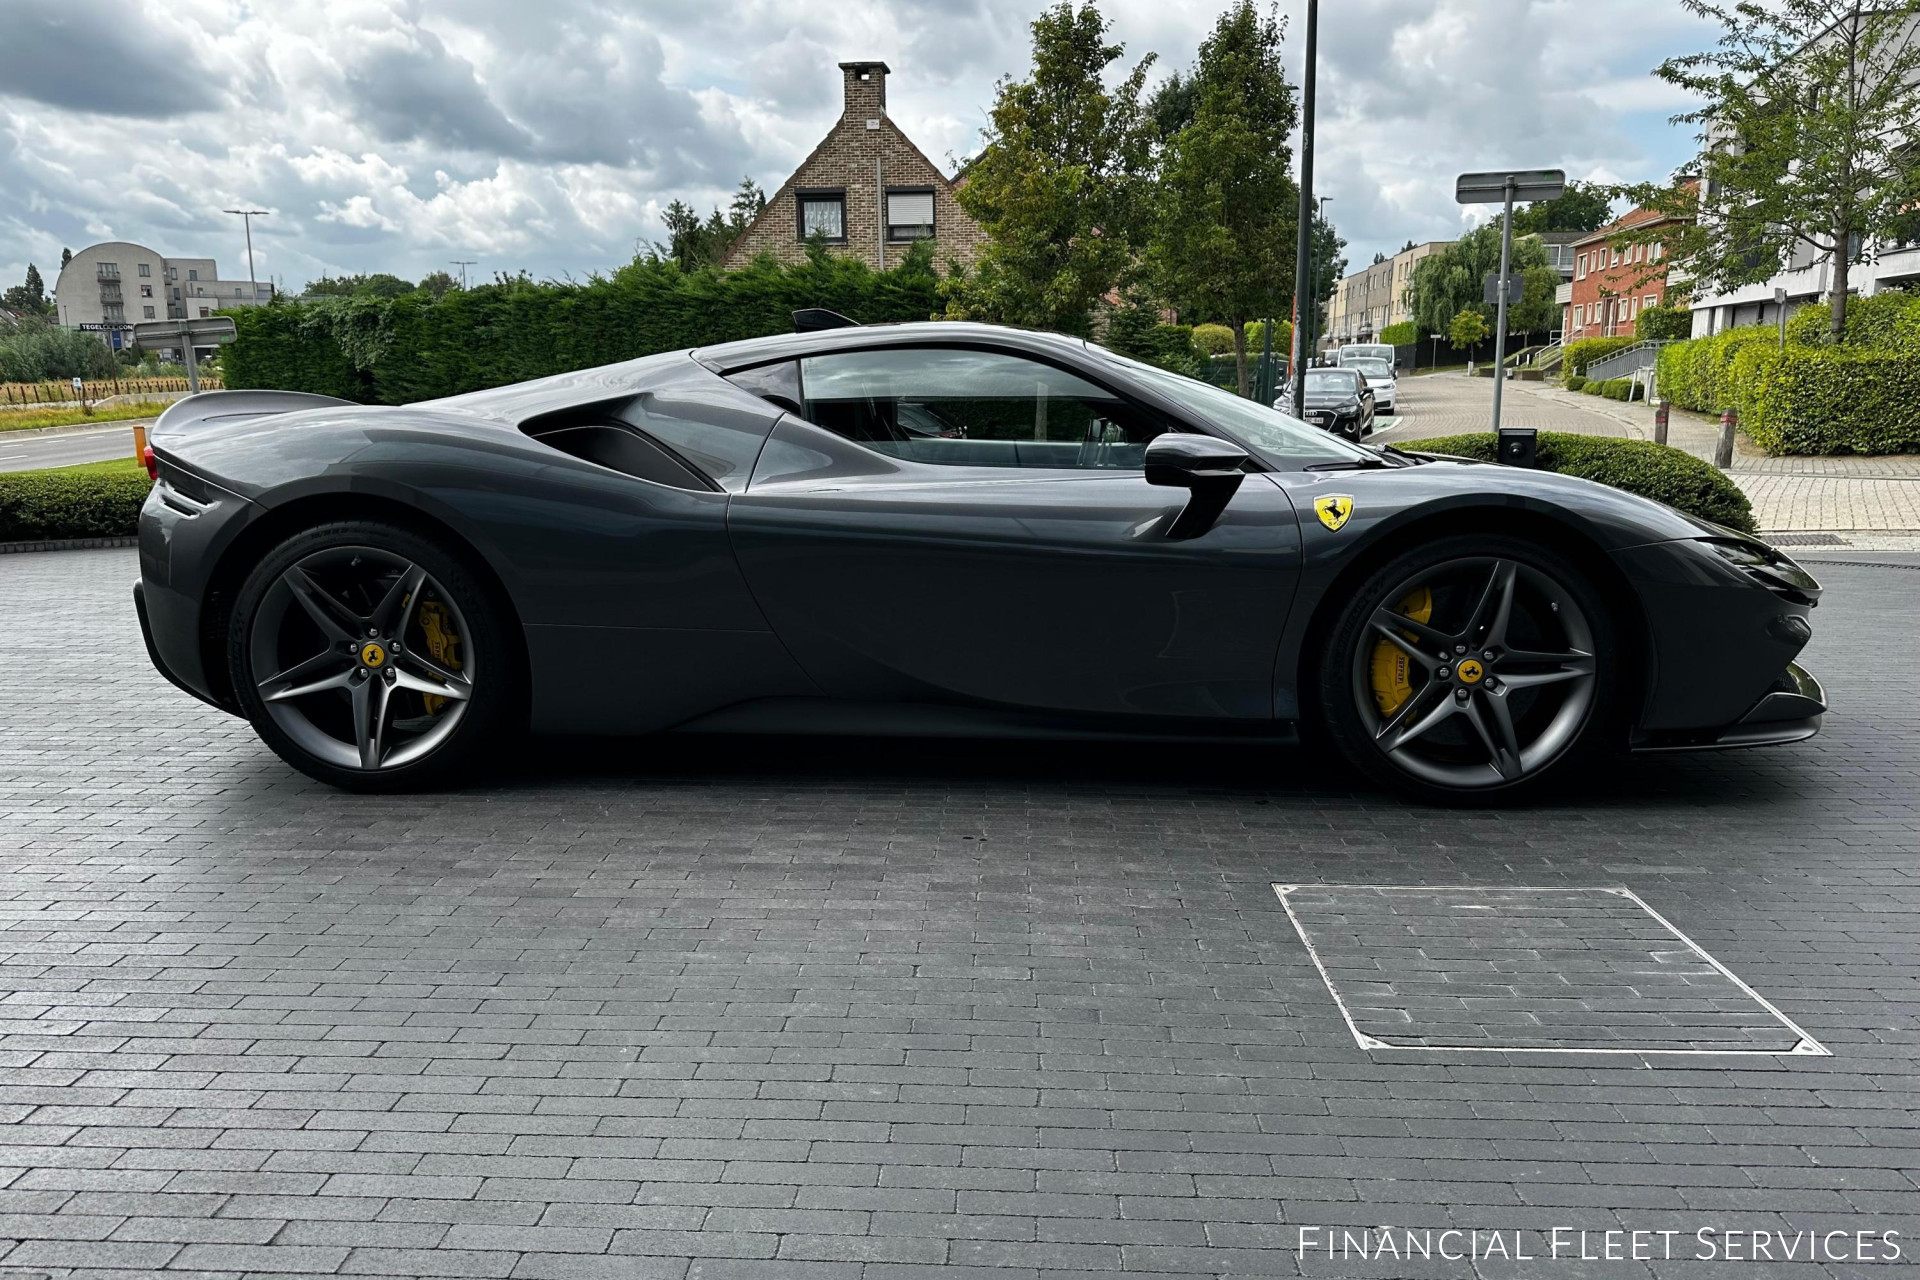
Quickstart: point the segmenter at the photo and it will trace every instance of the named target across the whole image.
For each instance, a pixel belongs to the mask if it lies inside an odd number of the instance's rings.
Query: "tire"
[[[294,768],[335,787],[358,792],[414,791],[457,785],[484,775],[492,746],[519,705],[519,651],[507,628],[507,611],[461,551],[414,530],[387,523],[359,520],[330,523],[292,535],[271,550],[249,573],[235,599],[227,653],[232,682],[243,711],[265,743]]]
[[[1424,800],[1457,803],[1522,797],[1597,760],[1617,735],[1618,639],[1603,597],[1579,566],[1549,547],[1501,534],[1451,536],[1406,550],[1375,570],[1346,604],[1320,647],[1313,687],[1327,733],[1349,761],[1374,780]]]

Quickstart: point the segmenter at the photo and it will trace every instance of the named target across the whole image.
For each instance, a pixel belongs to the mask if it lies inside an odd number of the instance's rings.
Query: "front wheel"
[[[511,707],[515,649],[507,643],[499,609],[460,554],[412,530],[376,522],[333,523],[294,535],[270,552],[249,574],[236,598],[228,655],[234,687],[244,710],[263,740],[288,763],[323,782],[356,791],[412,790],[466,781],[485,763],[485,748]]]
[[[1320,655],[1318,691],[1330,733],[1348,758],[1371,777],[1428,799],[1457,799],[1530,790],[1549,776],[1571,773],[1570,763],[1605,748],[1616,676],[1615,639],[1604,601],[1577,566],[1545,547],[1500,535],[1448,537],[1402,554],[1373,573],[1341,614]]]

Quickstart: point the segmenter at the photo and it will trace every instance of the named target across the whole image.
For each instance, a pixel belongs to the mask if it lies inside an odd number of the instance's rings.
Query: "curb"
[[[129,547],[138,546],[138,536],[121,536],[0,542],[0,555],[39,552]]]

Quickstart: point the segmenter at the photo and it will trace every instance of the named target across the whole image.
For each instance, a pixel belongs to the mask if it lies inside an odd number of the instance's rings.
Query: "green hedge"
[[[1416,345],[1422,336],[1419,331],[1419,326],[1412,320],[1384,326],[1379,333],[1379,341],[1396,346]]]
[[[1755,528],[1749,501],[1743,492],[1715,467],[1682,451],[1650,442],[1542,431],[1538,437],[1538,468],[1595,481],[1670,505],[1682,511],[1731,528],[1751,532]],[[1494,462],[1497,442],[1491,432],[1400,442],[1398,447]]]
[[[1569,378],[1568,383],[1569,389],[1580,390],[1586,394],[1600,396],[1619,401],[1640,400],[1643,396],[1643,387],[1632,378],[1593,380],[1583,378]],[[1573,385],[1577,379],[1579,386]]]
[[[1639,339],[1630,337],[1580,339],[1566,345],[1562,368],[1568,375],[1585,375],[1593,362],[1635,344]]]
[[[1907,295],[1885,294],[1851,301],[1845,342],[1837,347],[1826,343],[1826,308],[1806,307],[1788,320],[1788,345],[1782,353],[1776,326],[1744,327],[1666,347],[1659,356],[1658,383],[1661,395],[1677,406],[1710,414],[1735,409],[1742,427],[1759,446],[1773,454],[1878,454],[1920,451],[1920,300]]]
[[[1571,391],[1582,391],[1588,380],[1584,375],[1569,375],[1565,381],[1566,388]]]
[[[1634,332],[1636,340],[1684,340],[1690,336],[1692,320],[1690,309],[1677,306],[1657,306],[1644,309],[1635,317]]]
[[[239,334],[223,358],[229,388],[262,387],[311,391],[369,403],[400,404],[445,396],[677,349],[792,331],[791,311],[820,306],[868,323],[928,319],[940,305],[930,249],[918,245],[899,266],[883,274],[858,261],[817,252],[800,264],[781,264],[765,256],[739,271],[683,271],[671,261],[643,260],[583,284],[535,283],[524,278],[448,293],[438,300],[417,293],[393,299],[341,298],[240,309],[232,313]]]
[[[143,471],[132,470],[111,472],[50,470],[0,474],[0,542],[128,536],[135,534],[138,514],[150,490],[150,481]]]

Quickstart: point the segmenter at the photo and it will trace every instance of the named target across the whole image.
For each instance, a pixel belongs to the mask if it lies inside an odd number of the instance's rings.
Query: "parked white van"
[[[1352,344],[1336,349],[1335,360],[1337,365],[1344,367],[1354,360],[1383,360],[1391,367],[1395,360],[1395,347],[1390,344]]]

